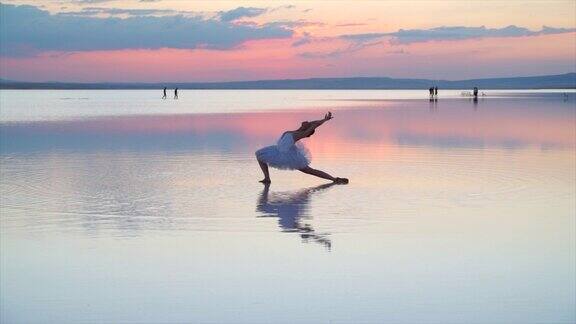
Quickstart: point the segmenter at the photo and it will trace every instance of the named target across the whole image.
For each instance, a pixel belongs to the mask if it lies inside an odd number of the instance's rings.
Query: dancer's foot
[[[335,178],[333,182],[336,184],[348,184],[349,182],[350,181],[346,178],[337,178],[339,177]]]
[[[258,181],[265,184],[270,184],[271,182],[271,180],[269,178],[265,178],[265,179]]]

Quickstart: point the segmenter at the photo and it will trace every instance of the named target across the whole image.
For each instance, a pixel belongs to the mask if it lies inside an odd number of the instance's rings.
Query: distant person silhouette
[[[433,98],[434,94],[434,89],[435,88],[431,87],[429,89],[429,94],[430,98]]]
[[[478,89],[479,88],[475,87],[474,86],[473,93],[474,98],[477,98],[478,96]]]
[[[167,97],[166,91],[167,89],[165,86],[163,90],[163,95],[162,99],[166,99]]]
[[[174,93],[174,99],[178,99],[178,88],[175,88]]]
[[[438,94],[438,88],[436,85],[434,88],[434,94],[437,98]]]

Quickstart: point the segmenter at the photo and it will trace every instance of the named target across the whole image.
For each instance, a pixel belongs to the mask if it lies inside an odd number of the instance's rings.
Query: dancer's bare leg
[[[269,183],[271,182],[269,172],[268,165],[265,163],[258,160],[258,162],[260,166],[265,177],[264,179],[259,181],[260,182],[265,183]]]
[[[336,178],[325,172],[309,167],[306,167],[298,170],[301,171],[301,172],[319,177],[325,179],[333,181],[335,181]]]
[[[311,168],[312,167],[306,167],[298,170],[301,171],[301,172],[319,177],[325,179],[330,180],[336,183],[339,183],[343,184],[348,183],[348,179],[342,178],[334,177],[327,173],[323,171]]]

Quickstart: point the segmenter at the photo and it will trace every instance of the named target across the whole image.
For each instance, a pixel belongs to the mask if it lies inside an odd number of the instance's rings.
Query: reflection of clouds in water
[[[565,103],[560,100],[542,99],[496,98],[487,99],[481,98],[477,108],[467,99],[441,100],[437,102],[416,101],[390,102],[385,109],[363,108],[339,110],[329,127],[322,128],[317,136],[306,140],[313,154],[348,154],[350,146],[373,145],[374,149],[368,152],[377,151],[381,145],[430,147],[435,148],[490,148],[521,149],[529,147],[550,147],[571,148],[574,144],[574,102]],[[42,121],[27,123],[0,123],[0,154],[64,151],[70,152],[123,151],[176,152],[204,152],[252,154],[257,148],[274,143],[283,130],[298,128],[300,121],[319,117],[319,112],[263,112],[259,113],[215,114],[147,115],[108,117],[62,121]]]
[[[309,218],[309,211],[311,199],[311,194],[329,188],[335,184],[332,183],[322,185],[291,192],[273,192],[271,195],[269,191],[270,185],[265,186],[258,200],[257,207],[257,211],[263,214],[260,217],[277,217],[279,226],[283,232],[299,233],[305,243],[311,241],[324,245],[327,249],[331,249],[331,242],[328,237],[329,233],[319,233],[309,224],[303,223],[303,219]]]

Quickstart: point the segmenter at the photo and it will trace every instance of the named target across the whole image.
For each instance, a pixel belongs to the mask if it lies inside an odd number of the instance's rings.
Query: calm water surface
[[[477,103],[459,95],[461,91],[441,91],[439,101],[429,102],[424,91],[180,91],[180,100],[159,100],[160,91],[0,91],[0,320],[4,323],[59,322],[253,322],[534,323],[572,323],[576,321],[576,104],[574,91],[489,91]],[[336,117],[304,142],[313,154],[312,166],[351,180],[348,186],[332,186],[302,173],[272,170],[272,185],[268,188],[257,182],[262,176],[252,153],[261,146],[272,144],[283,131],[296,128],[302,120],[321,117],[328,108]]]

